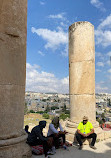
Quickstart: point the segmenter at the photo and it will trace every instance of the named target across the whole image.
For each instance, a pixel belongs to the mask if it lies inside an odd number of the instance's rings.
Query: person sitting
[[[48,135],[47,133],[48,137],[53,137],[54,143],[54,145],[52,149],[53,151],[57,150],[54,148],[59,148],[59,138],[62,137],[63,141],[63,147],[64,149],[68,149],[65,144],[65,135],[67,132],[63,130],[63,129],[59,121],[59,117],[56,116],[56,118],[55,116],[49,126]],[[58,131],[58,127],[60,130],[61,131]]]
[[[80,151],[81,150],[83,146],[82,141],[82,139],[88,138],[92,138],[92,142],[91,142],[90,146],[92,149],[96,149],[95,145],[94,147],[96,141],[96,137],[97,137],[96,133],[94,133],[94,129],[92,125],[88,120],[88,117],[84,116],[83,119],[83,121],[79,123],[77,130],[76,137],[77,140],[80,146],[79,147]]]
[[[49,137],[50,138],[43,136],[43,132],[42,131],[44,127],[45,129],[46,125],[46,121],[40,121],[38,126],[35,126],[32,130],[30,134],[28,135],[27,142],[30,146],[43,145],[43,148],[45,156],[47,158],[49,157],[48,154],[49,149],[52,147],[53,142],[53,138]]]
[[[28,134],[30,134],[29,130],[28,132],[29,126],[27,124],[25,127],[25,132]]]

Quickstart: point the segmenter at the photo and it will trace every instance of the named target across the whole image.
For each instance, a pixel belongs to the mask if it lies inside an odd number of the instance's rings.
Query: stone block
[[[88,95],[70,95],[70,117],[72,122],[80,122],[82,120],[83,116],[87,116],[88,117],[90,121],[95,121],[96,115],[95,117],[96,113],[95,115],[96,112],[95,107],[95,95],[90,95],[86,94]]]
[[[70,63],[69,72],[69,88],[70,94],[94,94],[95,92],[95,67],[94,62],[90,61],[83,61],[85,62],[80,62]]]
[[[17,36],[18,36],[18,31],[21,35],[22,37],[24,34],[26,38],[26,34],[27,20],[27,0],[19,0],[19,2],[15,0],[11,0],[7,2],[7,0],[1,0],[0,3],[0,32],[2,32],[10,34]],[[26,41],[25,42],[26,44]]]
[[[11,39],[10,39],[7,41],[8,45],[6,44],[2,44],[1,40],[0,43],[2,46],[0,48],[0,68],[1,66],[0,73],[0,84],[8,84],[23,85],[21,86],[25,85],[26,68],[26,51],[25,47],[21,45],[20,47],[20,45],[21,41],[20,43],[15,40],[17,42],[15,42]],[[12,43],[13,41],[13,45]]]
[[[94,27],[91,23],[87,22],[79,22],[72,24],[69,28],[69,60],[70,62],[74,62],[90,60],[96,60],[94,59],[95,57],[95,53],[94,36]]]
[[[17,135],[17,133],[21,132],[22,128],[23,130],[24,111],[25,90],[25,86],[11,85],[0,85],[0,118],[3,118],[1,119],[0,120],[0,138],[2,138],[2,139],[11,137],[15,135]]]
[[[0,145],[0,158],[31,158],[32,155],[30,146],[27,144],[26,145],[26,140],[24,141],[22,141],[16,144],[3,146],[2,148]]]

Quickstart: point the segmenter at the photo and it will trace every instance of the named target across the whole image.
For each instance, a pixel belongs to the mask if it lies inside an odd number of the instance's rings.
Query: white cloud
[[[69,93],[69,77],[64,77],[66,78],[60,79],[56,78],[54,74],[42,71],[38,71],[35,67],[35,66],[30,65],[32,64],[27,63],[26,66],[26,90],[29,91],[44,92],[42,93],[49,92],[64,93]]]
[[[41,6],[42,5],[45,5],[45,2],[44,1],[40,1]]]
[[[110,69],[106,72],[111,73],[111,69]]]
[[[90,0],[90,3],[94,6],[102,11],[106,11],[106,8],[105,10],[104,5],[101,1],[100,3],[100,0]]]
[[[45,54],[43,52],[39,51],[38,50],[38,54],[42,55],[40,56],[45,56]]]
[[[96,93],[103,93],[108,92],[108,87],[106,86],[101,85],[100,83],[96,83],[95,89]]]
[[[63,27],[67,27],[66,23],[62,22],[60,22],[60,25]]]
[[[109,59],[106,63],[108,65],[110,65],[111,63]]]
[[[107,31],[99,30],[95,30],[96,42],[97,45],[101,45],[105,47],[110,46],[111,44],[111,31],[105,30]]]
[[[61,55],[65,57],[68,57],[68,43],[63,51],[61,51]]]
[[[49,14],[48,18],[57,19],[65,20],[66,19],[64,15],[66,14],[64,13],[58,13],[60,14],[50,15]]]
[[[94,70],[97,72],[101,72],[101,70],[99,69]]]
[[[46,42],[45,47],[46,49],[51,48],[53,50],[54,50],[58,49],[61,44],[64,45],[68,43],[68,34],[61,29],[62,30],[56,31],[57,30],[52,31],[48,29],[44,29],[40,28],[41,29],[37,29],[33,27],[32,28],[32,33],[36,33],[37,35],[42,37],[47,43]]]
[[[102,21],[100,25],[99,24],[98,29],[111,28],[111,13],[110,15],[106,17],[106,19]]]
[[[95,52],[95,55],[98,57],[102,57],[102,53],[98,52]]]
[[[33,68],[34,69],[40,69],[40,66],[36,64],[35,63],[32,67],[28,62],[26,65],[29,70]]]
[[[111,56],[111,51],[106,54],[109,56]]]
[[[96,41],[96,45],[102,45],[104,47],[110,46],[111,44],[111,13],[110,15],[106,17],[107,18],[103,20],[97,28],[97,30],[95,30],[95,35],[96,39],[95,37]]]
[[[102,67],[104,67],[104,63],[102,62],[97,62],[97,66]]]
[[[104,81],[100,81],[100,84],[104,84],[105,82]]]

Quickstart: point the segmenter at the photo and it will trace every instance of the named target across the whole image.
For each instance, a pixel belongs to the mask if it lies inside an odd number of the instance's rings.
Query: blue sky
[[[26,91],[46,92],[69,93],[69,81],[68,46],[68,29],[71,24],[78,21],[89,21],[94,25],[95,29],[95,58],[96,56],[95,63],[95,78],[96,92],[103,93],[103,92],[107,93],[111,93],[111,67],[110,63],[111,49],[111,0],[28,0],[28,5],[27,28],[27,53],[26,76]]]

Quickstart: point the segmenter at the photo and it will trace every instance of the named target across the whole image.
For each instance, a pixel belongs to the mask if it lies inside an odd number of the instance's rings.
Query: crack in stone
[[[89,94],[83,93],[85,94],[69,94],[69,96],[78,95],[94,95],[94,93],[90,94]]]
[[[13,34],[5,32],[5,34],[12,37],[17,38],[20,36],[16,34]]]
[[[80,61],[72,61],[69,63],[76,63],[79,62],[77,63],[82,62],[87,62],[85,61],[90,62],[96,62],[93,60],[84,60]]]
[[[25,86],[23,85],[18,84],[14,84],[8,83],[10,84],[1,84],[0,82],[0,86]]]

